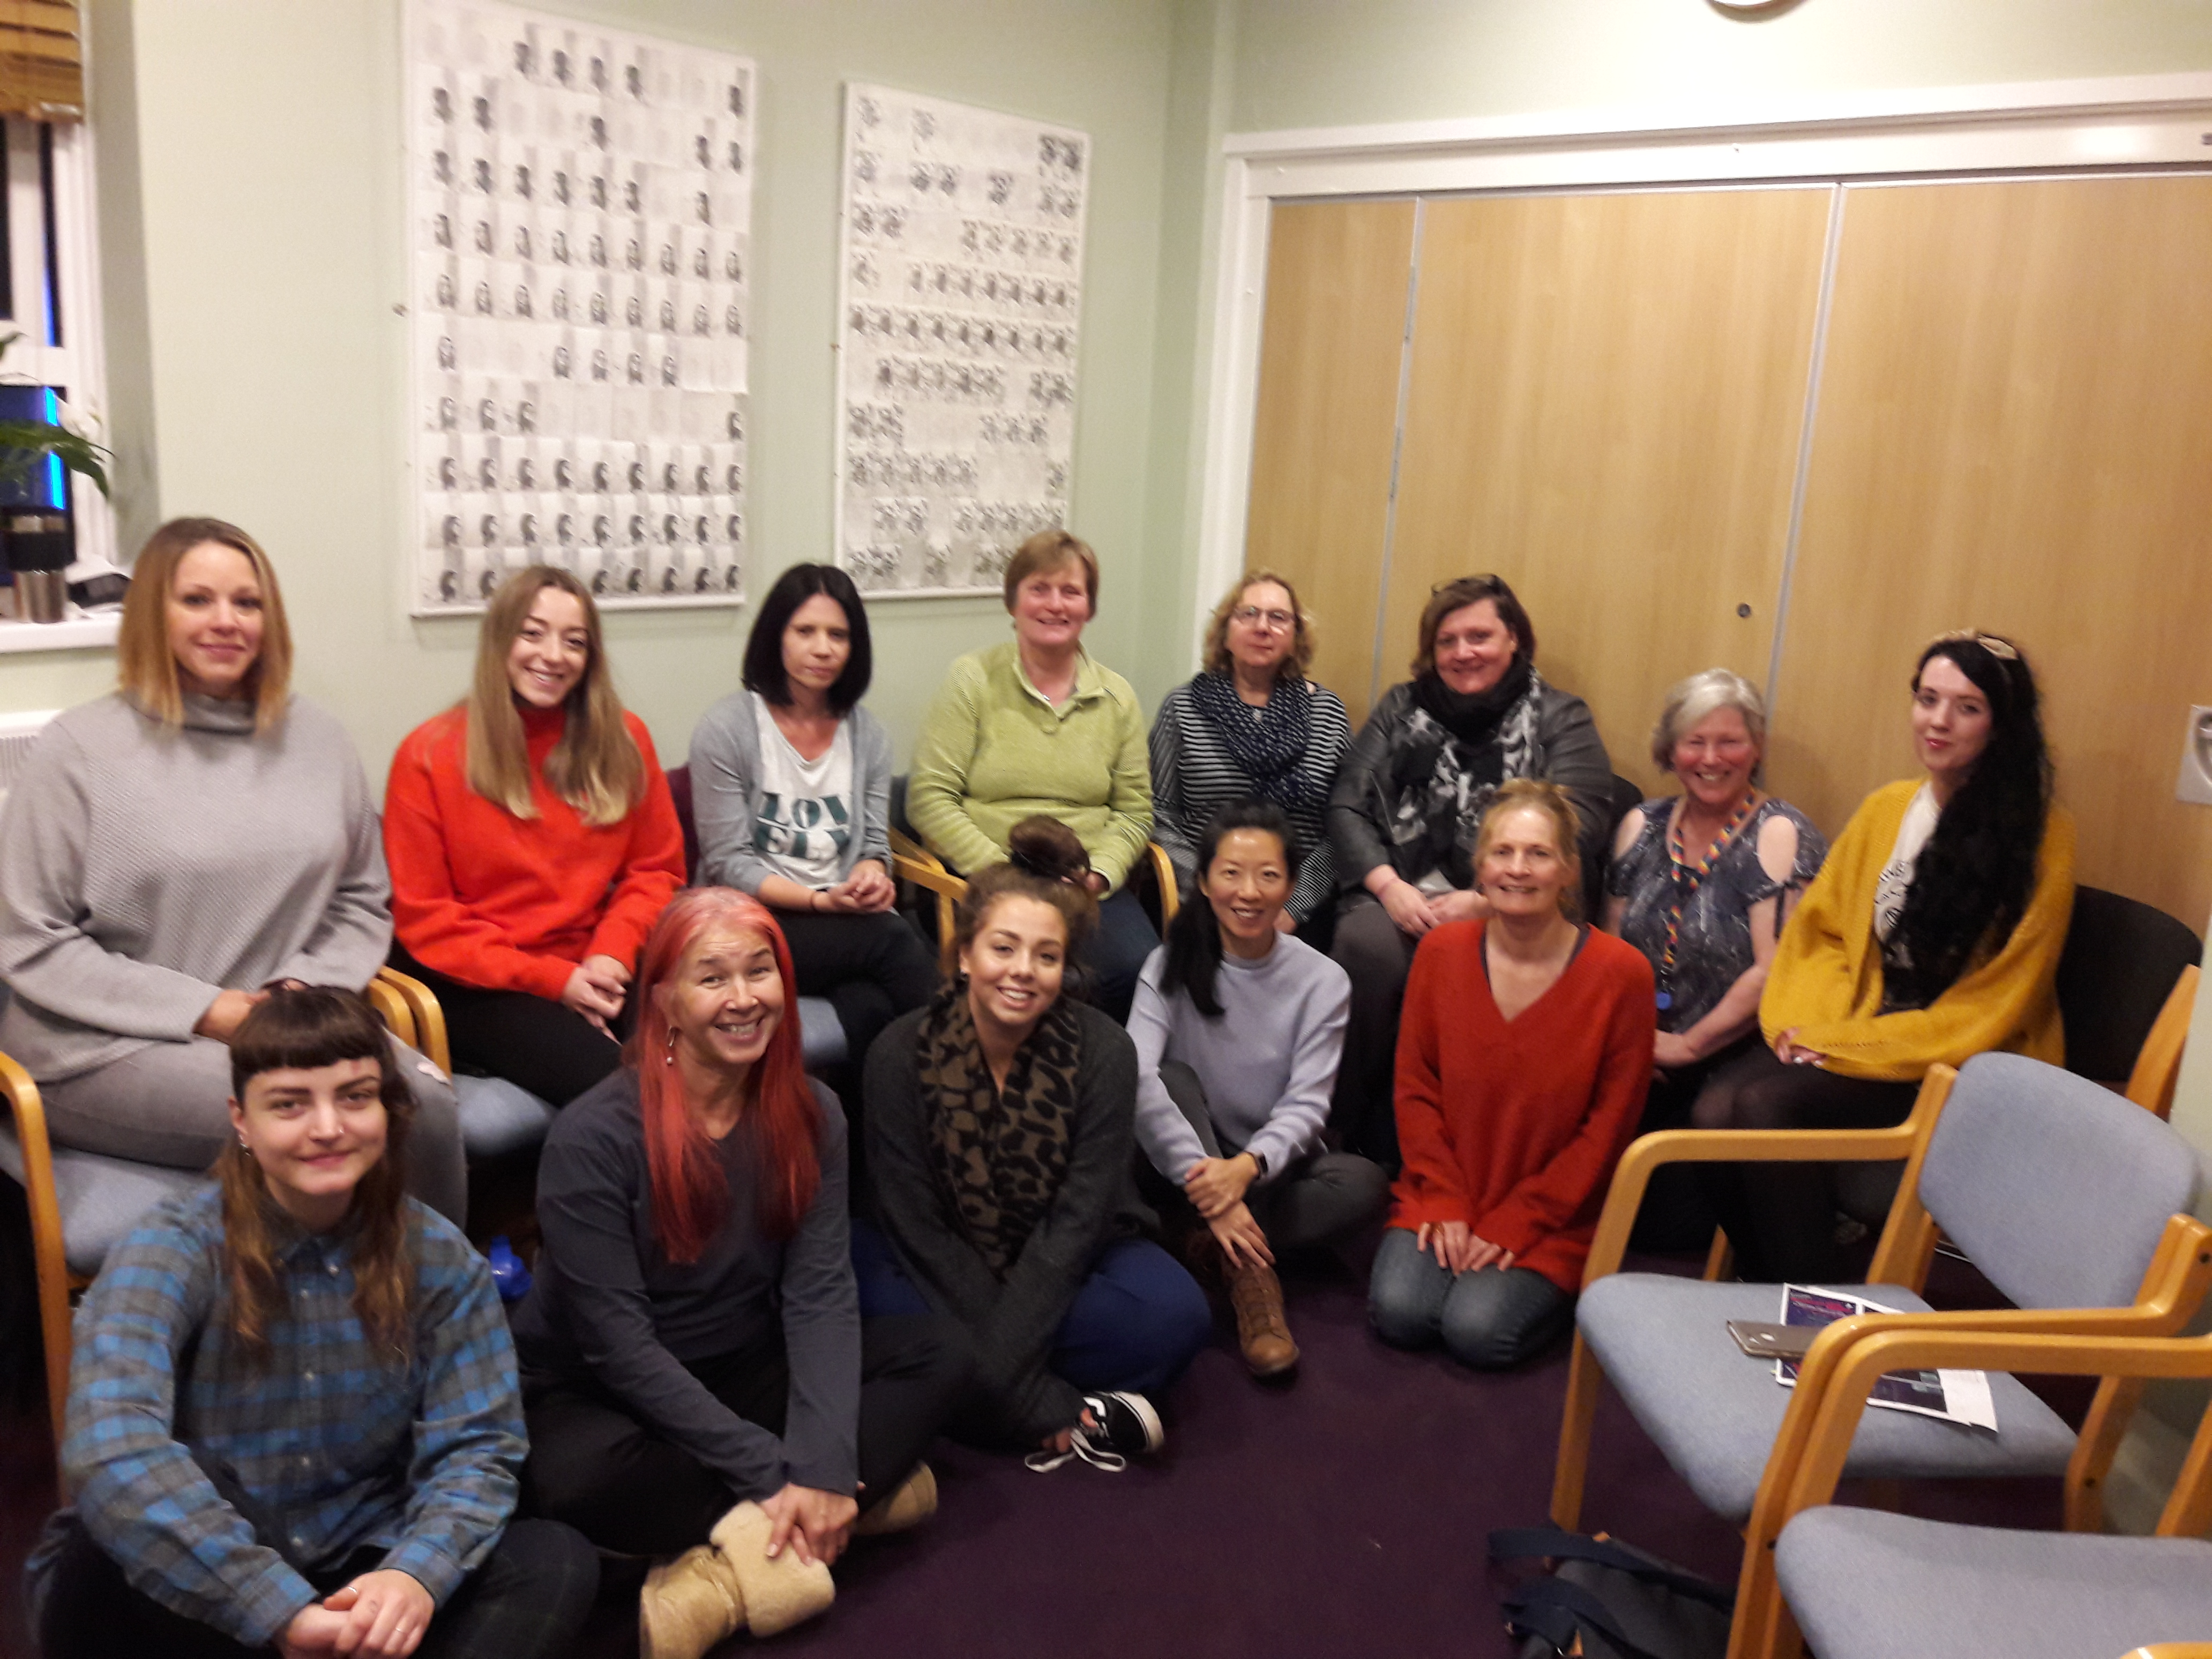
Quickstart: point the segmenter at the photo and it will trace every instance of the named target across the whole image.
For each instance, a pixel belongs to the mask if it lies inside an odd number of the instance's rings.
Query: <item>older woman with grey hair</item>
[[[1717,666],[1681,680],[1668,691],[1650,744],[1654,763],[1682,781],[1681,795],[1649,799],[1625,817],[1615,836],[1603,925],[1647,956],[1656,981],[1655,1073],[1641,1131],[1683,1127],[1707,1078],[1759,1040],[1759,1004],[1784,920],[1825,857],[1826,843],[1800,811],[1765,793],[1757,784],[1765,736],[1765,709],[1759,692],[1737,673]],[[1711,1234],[1711,1221],[1686,1180],[1654,1185],[1638,1236],[1647,1248],[1690,1247]]]

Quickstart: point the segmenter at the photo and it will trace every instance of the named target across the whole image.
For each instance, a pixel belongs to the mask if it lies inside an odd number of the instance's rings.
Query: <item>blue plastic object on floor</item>
[[[487,1256],[495,1282],[503,1303],[511,1304],[521,1299],[532,1288],[532,1277],[527,1267],[514,1250],[507,1237],[501,1234],[492,1240]]]

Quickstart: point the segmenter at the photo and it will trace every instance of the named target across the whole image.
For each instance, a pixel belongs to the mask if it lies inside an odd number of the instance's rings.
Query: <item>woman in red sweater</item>
[[[586,588],[567,571],[538,565],[515,574],[495,595],[483,617],[474,682],[469,698],[415,730],[395,754],[387,787],[384,832],[393,888],[394,966],[428,983],[443,1006],[454,1060],[461,1069],[506,1078],[559,1107],[613,1072],[621,1059],[617,1036],[637,954],[655,919],[685,879],[682,830],[645,725],[621,707],[605,660],[598,614]]]
[[[1509,1367],[1538,1352],[1566,1326],[1613,1168],[1635,1131],[1653,1067],[1653,974],[1639,951],[1577,920],[1581,882],[1574,808],[1564,791],[1550,783],[1525,779],[1504,784],[1482,818],[1474,854],[1476,882],[1490,905],[1489,918],[1440,925],[1422,939],[1408,978],[1396,1063],[1395,1109],[1403,1170],[1393,1189],[1393,1214],[1370,1278],[1370,1319],[1379,1336],[1395,1347],[1442,1346],[1459,1362],[1480,1370]]]

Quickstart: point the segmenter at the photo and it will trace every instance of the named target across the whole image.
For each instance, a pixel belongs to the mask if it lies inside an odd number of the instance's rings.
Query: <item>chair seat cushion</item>
[[[458,1075],[453,1079],[465,1154],[471,1160],[489,1158],[535,1147],[543,1142],[556,1115],[556,1108],[506,1079]]]
[[[811,1073],[842,1062],[848,1056],[846,1035],[834,1005],[825,998],[804,996],[798,999],[797,1006],[800,1025],[803,1063],[805,1069]]]
[[[198,1188],[210,1178],[202,1172],[147,1164],[56,1146],[52,1153],[58,1206],[60,1213],[65,1263],[71,1273],[88,1279],[96,1275],[111,1249],[165,1198]],[[21,1152],[11,1126],[0,1121],[0,1168],[21,1184],[24,1177]]]
[[[1899,1654],[1990,1654],[2010,1659],[2112,1659],[2148,1644],[2203,1641],[2212,1632],[2212,1545],[2203,1540],[2017,1531],[1929,1522],[1881,1511],[1830,1506],[1807,1510],[1791,1521],[1778,1540],[1776,1565],[1779,1583],[1808,1644],[1825,1659],[1885,1659]]]
[[[1775,1380],[1773,1362],[1745,1356],[1725,1330],[1729,1319],[1776,1320],[1781,1296],[1777,1286],[1709,1282],[1667,1275],[1621,1273],[1601,1279],[1584,1291],[1577,1310],[1579,1331],[1637,1419],[1704,1504],[1738,1525],[1747,1518],[1792,1393]],[[1856,1432],[1845,1474],[1861,1478],[2063,1474],[2075,1440],[2063,1421],[2014,1377],[1997,1372],[1990,1376],[1997,1433],[1893,1410],[1869,1408]],[[1870,1298],[1903,1312],[1928,1310],[1926,1301],[1900,1286],[1860,1286]]]

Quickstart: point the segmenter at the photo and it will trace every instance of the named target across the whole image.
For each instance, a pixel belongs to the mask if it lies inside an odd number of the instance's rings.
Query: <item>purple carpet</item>
[[[1378,1655],[1500,1659],[1515,1650],[1500,1625],[1483,1547],[1490,1529],[1545,1519],[1565,1372],[1565,1348],[1510,1376],[1474,1376],[1440,1359],[1385,1350],[1365,1330],[1363,1282],[1334,1271],[1291,1281],[1291,1319],[1305,1358],[1296,1381],[1279,1386],[1249,1379],[1224,1333],[1168,1400],[1170,1447],[1159,1461],[1116,1476],[1072,1462],[1048,1476],[1028,1472],[1018,1461],[942,1445],[932,1459],[941,1485],[939,1517],[916,1534],[859,1544],[840,1568],[837,1606],[822,1621],[776,1639],[776,1652],[907,1659],[1191,1653],[1224,1656]],[[1598,1415],[1585,1521],[1717,1577],[1734,1579],[1736,1536],[1701,1508],[1608,1393]],[[0,1651],[20,1651],[19,1562],[52,1496],[42,1416],[16,1415],[0,1437]],[[1946,1517],[2051,1528],[2059,1523],[2057,1481],[1912,1487],[1912,1508]],[[578,1653],[604,1659],[634,1652],[634,1579],[614,1577]],[[1951,1295],[1931,1285],[1942,1306],[1982,1303],[1969,1273]]]

